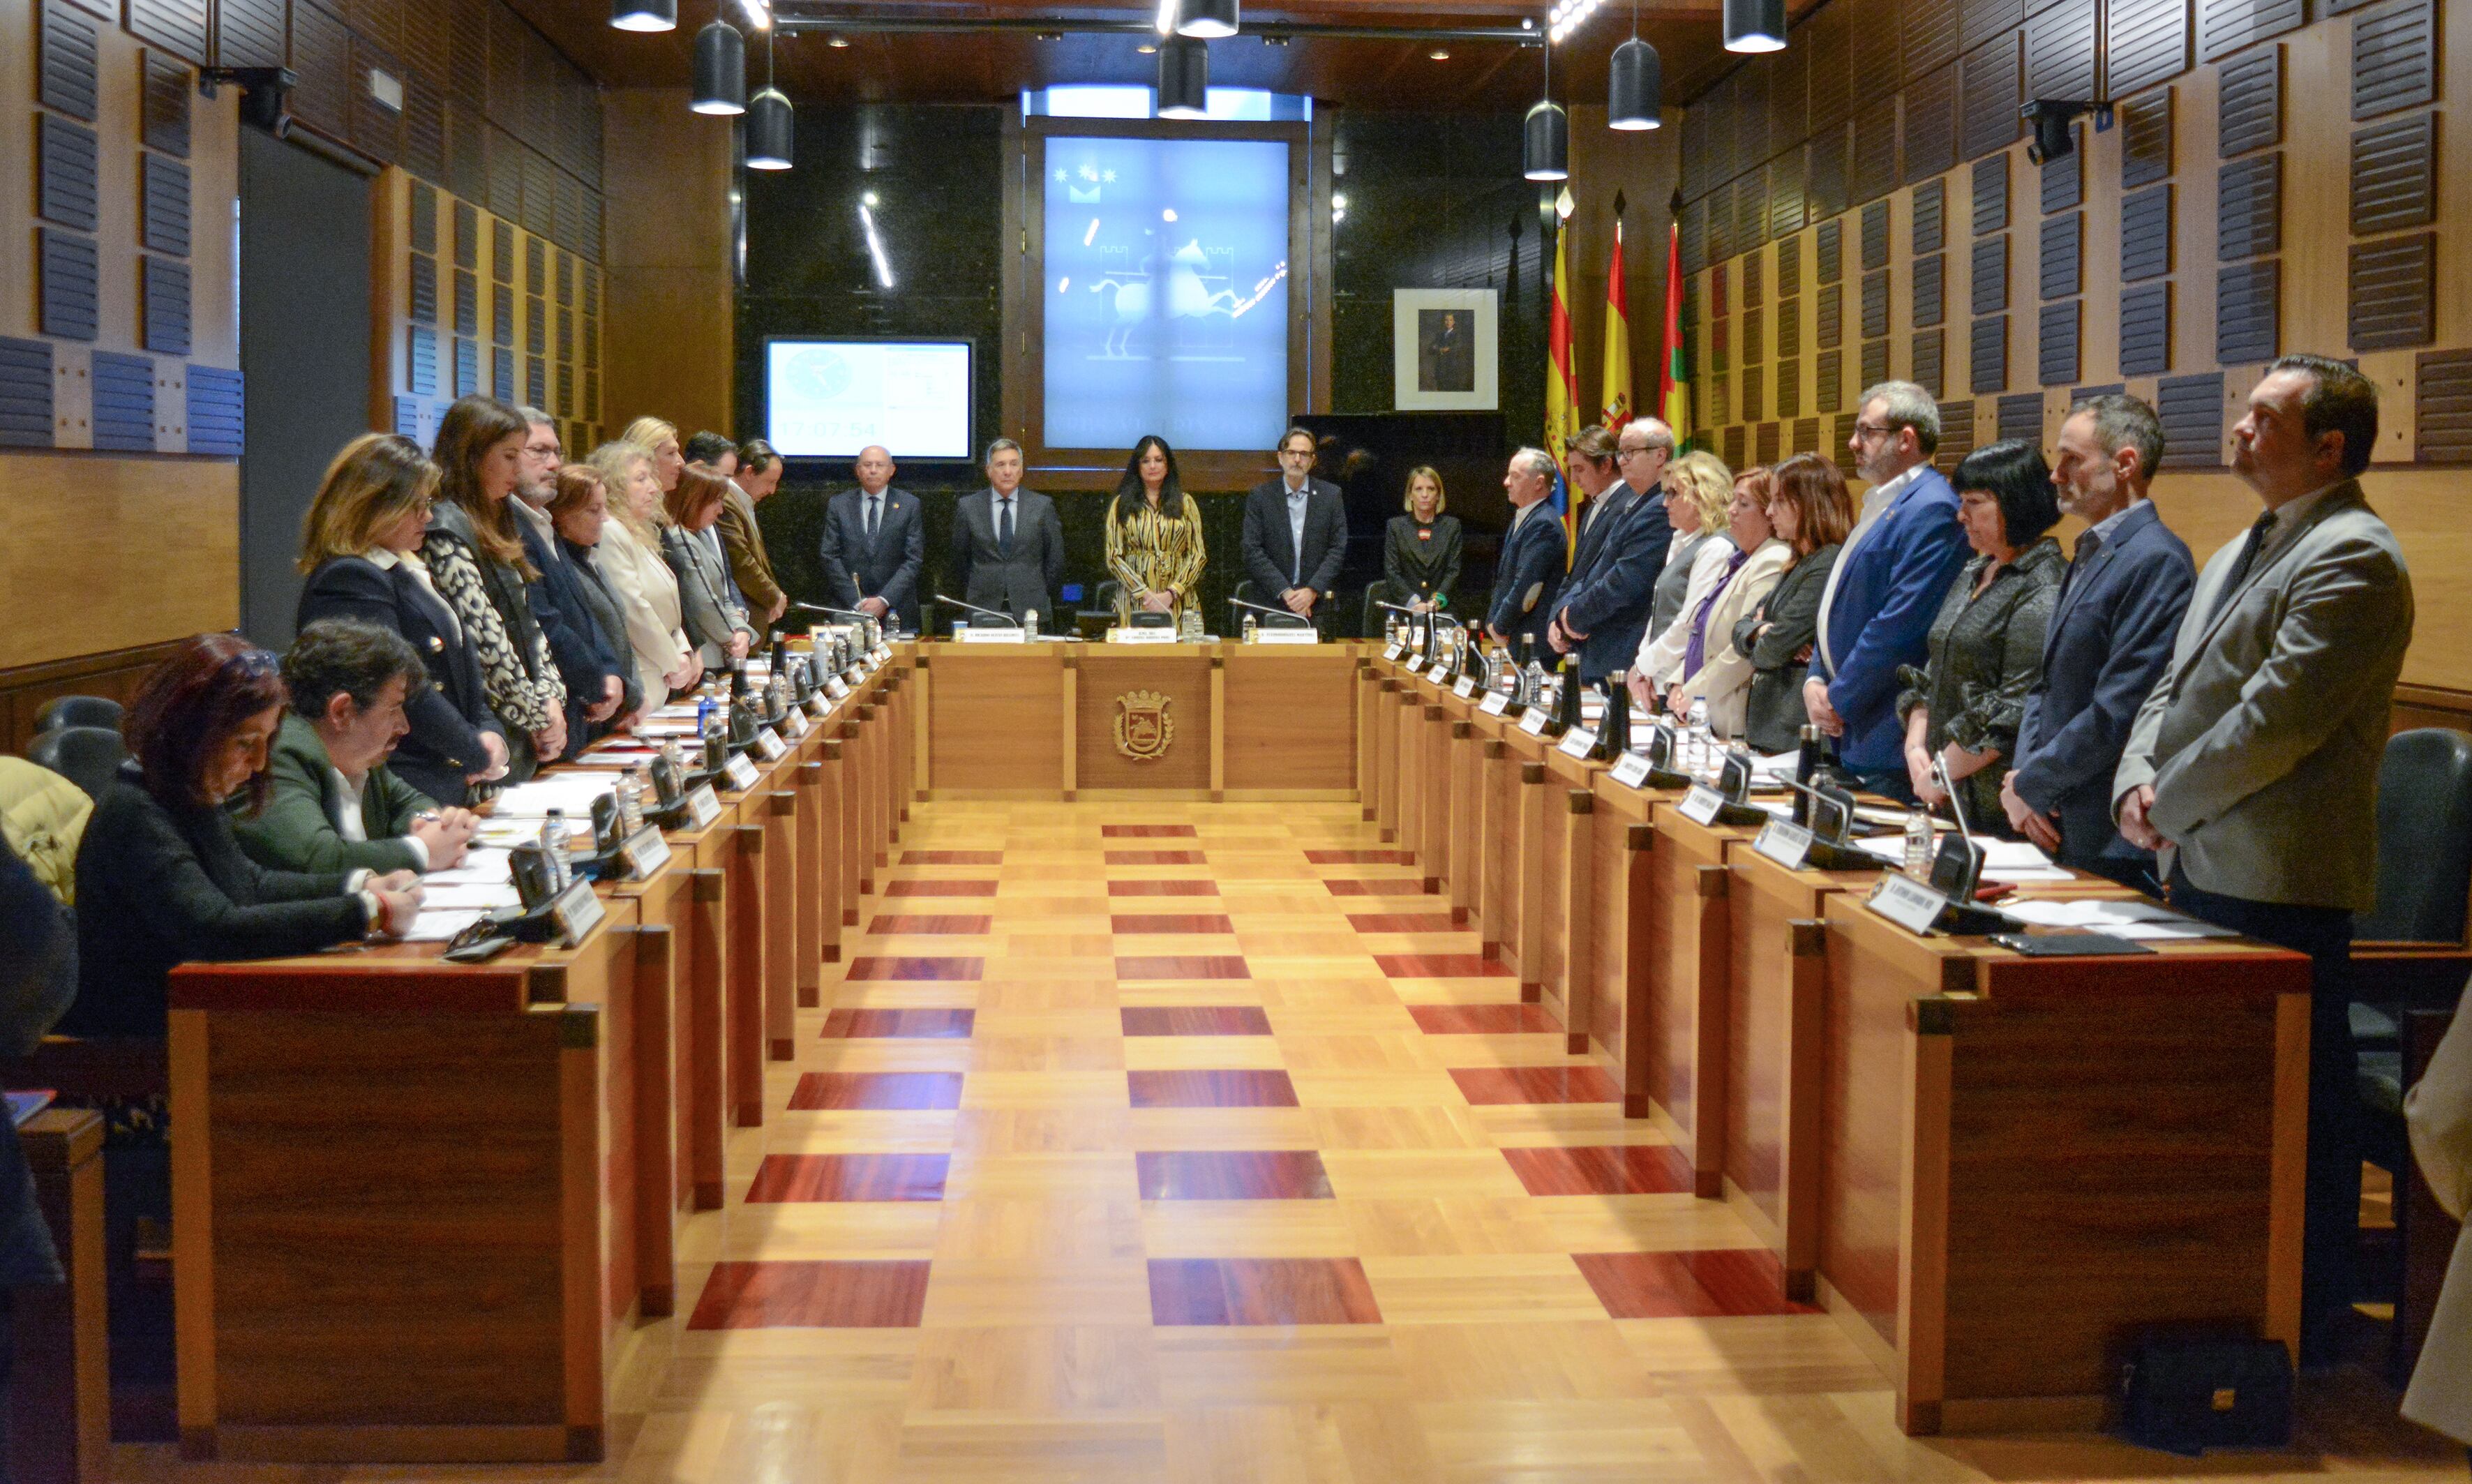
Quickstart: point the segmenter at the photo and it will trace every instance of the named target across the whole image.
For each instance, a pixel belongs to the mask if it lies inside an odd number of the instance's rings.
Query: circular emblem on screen
[[[784,378],[792,390],[810,397],[826,400],[840,399],[849,392],[852,380],[852,371],[846,359],[835,350],[820,347],[801,350],[784,369]]]
[[[1175,726],[1168,712],[1172,698],[1154,691],[1139,690],[1120,694],[1116,699],[1114,735],[1117,748],[1121,754],[1137,761],[1155,760],[1165,755],[1173,742]]]

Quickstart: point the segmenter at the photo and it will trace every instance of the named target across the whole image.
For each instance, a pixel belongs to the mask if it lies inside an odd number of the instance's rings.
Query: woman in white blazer
[[[1767,515],[1768,477],[1765,471],[1749,471],[1738,479],[1728,510],[1728,534],[1736,551],[1728,561],[1729,572],[1695,610],[1676,621],[1689,624],[1681,677],[1669,693],[1669,706],[1683,715],[1695,702],[1706,702],[1710,730],[1728,740],[1741,736],[1746,727],[1748,692],[1754,672],[1748,656],[1734,646],[1732,630],[1780,581],[1796,555],[1790,544],[1775,538]]]
[[[2472,1209],[2472,1013],[2459,1010],[2424,1074],[2406,1098],[2404,1113],[2415,1159],[2439,1204],[2460,1223]],[[2472,1444],[2472,1223],[2460,1233],[2422,1350],[2401,1407],[2404,1418]]]
[[[590,462],[602,473],[615,518],[606,526],[599,551],[604,570],[626,609],[629,636],[647,709],[663,704],[669,696],[691,689],[701,677],[701,662],[684,634],[681,604],[677,578],[660,553],[654,514],[659,507],[662,493],[651,455],[635,444],[618,441],[596,449]]]
[[[1735,550],[1726,529],[1733,476],[1714,455],[1696,450],[1674,462],[1663,475],[1667,515],[1674,533],[1665,569],[1658,579],[1652,619],[1630,668],[1629,688],[1641,707],[1652,708],[1680,679],[1693,618],[1726,572]]]

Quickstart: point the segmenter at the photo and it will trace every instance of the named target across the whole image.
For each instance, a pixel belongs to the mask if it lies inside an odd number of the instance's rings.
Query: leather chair
[[[2378,906],[2356,924],[2356,939],[2364,943],[2464,945],[2468,901],[2472,903],[2472,734],[2441,727],[2402,731],[2389,739],[2380,767],[2377,819],[2379,849]]]
[[[1364,595],[1359,635],[1367,638],[1380,638],[1384,636],[1387,611],[1378,605],[1385,603],[1400,603],[1405,601],[1396,592],[1389,579],[1383,578],[1369,583]]]
[[[124,709],[120,703],[104,697],[84,695],[64,695],[46,703],[36,713],[35,731],[39,734],[67,727],[90,727],[117,730],[122,723]]]
[[[98,802],[110,786],[127,753],[120,733],[115,730],[85,726],[67,726],[41,733],[28,750],[28,759],[69,778]]]

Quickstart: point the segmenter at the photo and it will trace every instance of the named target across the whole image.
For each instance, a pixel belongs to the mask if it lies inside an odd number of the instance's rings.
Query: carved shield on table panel
[[[1165,755],[1174,740],[1175,724],[1169,713],[1172,698],[1154,691],[1136,689],[1117,696],[1114,739],[1120,754],[1138,761],[1155,760]]]

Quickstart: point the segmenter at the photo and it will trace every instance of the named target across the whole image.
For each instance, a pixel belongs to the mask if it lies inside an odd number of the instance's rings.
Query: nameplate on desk
[[[1610,775],[1614,781],[1635,790],[1644,787],[1652,771],[1650,760],[1643,753],[1626,753],[1611,766]]]
[[[690,820],[690,827],[700,829],[709,826],[720,817],[721,808],[717,795],[709,782],[697,784],[687,795],[684,802]]]
[[[830,700],[836,702],[845,698],[849,693],[849,685],[841,676],[827,676],[824,682],[826,693]]]
[[[771,727],[759,729],[754,738],[754,747],[766,761],[776,761],[786,754],[786,745],[778,734]]]
[[[734,791],[744,792],[753,787],[759,776],[753,761],[743,753],[729,756],[723,769],[723,774]]]
[[[1174,644],[1181,636],[1174,627],[1115,627],[1107,632],[1107,642],[1121,644]]]
[[[826,692],[819,691],[812,694],[801,703],[802,716],[820,719],[824,716],[829,707]]]
[[[963,631],[959,636],[963,643],[1000,643],[1020,644],[1028,642],[1027,631],[1021,628],[987,628],[972,625]]]
[[[1474,676],[1462,676],[1451,688],[1455,696],[1463,699],[1473,696],[1476,686],[1476,680]]]
[[[1815,839],[1810,829],[1783,821],[1772,821],[1761,828],[1752,845],[1756,852],[1789,870],[1802,870]]]
[[[1502,691],[1490,691],[1478,708],[1482,714],[1492,716],[1501,716],[1507,712],[1510,700],[1509,693]]]
[[[670,861],[671,852],[665,837],[657,826],[648,826],[630,836],[620,847],[620,855],[630,878],[640,881],[648,878]]]
[[[1544,706],[1540,705],[1529,708],[1520,721],[1519,730],[1531,735],[1542,735],[1551,720],[1551,713]]]
[[[1449,672],[1450,665],[1448,660],[1437,660],[1426,673],[1426,679],[1438,684],[1441,682]]]
[[[786,712],[780,727],[792,740],[803,739],[809,729],[808,718],[804,712],[794,708]]]
[[[576,947],[604,919],[603,906],[588,881],[578,880],[562,891],[552,902],[550,912],[559,928],[562,945],[568,948]]]
[[[1882,878],[1866,899],[1871,911],[1918,935],[1928,934],[1949,905],[1949,898],[1910,876],[1892,872]]]
[[[1723,796],[1709,785],[1694,783],[1677,809],[1683,817],[1703,826],[1712,824],[1719,816],[1725,802]]]
[[[889,645],[879,644],[870,654],[869,658],[874,665],[879,666],[892,658],[892,651]]]
[[[1597,734],[1594,730],[1583,728],[1575,728],[1565,733],[1557,746],[1557,751],[1563,754],[1578,759],[1584,759],[1597,744]]]
[[[1257,628],[1250,643],[1266,644],[1312,645],[1319,642],[1319,634],[1309,627],[1277,626]]]
[[[1403,641],[1394,641],[1387,645],[1383,653],[1383,658],[1388,661],[1396,661],[1403,656],[1407,648]]]

